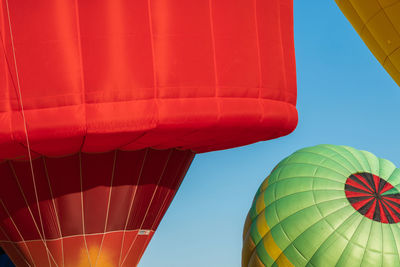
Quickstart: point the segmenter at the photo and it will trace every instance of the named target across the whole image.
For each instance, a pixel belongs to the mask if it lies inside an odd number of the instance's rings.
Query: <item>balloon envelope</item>
[[[383,1],[371,0],[364,1],[356,0],[335,0],[337,4],[374,55],[400,87],[400,21],[399,17],[400,11],[400,1],[398,0]]]
[[[242,259],[242,266],[386,266],[399,266],[400,228],[400,171],[390,161],[378,158],[369,152],[357,150],[346,146],[320,145],[299,150],[280,162],[262,184],[257,192],[245,223]]]
[[[1,2],[0,23],[3,52],[0,58],[0,173],[3,186],[0,190],[0,244],[19,266],[91,266],[135,266],[138,262],[180,184],[195,153],[224,149],[279,137],[290,133],[297,125],[295,63],[294,58],[292,0],[257,1],[239,0],[233,6],[231,1],[142,0],[132,1],[101,0],[97,1],[6,0]]]

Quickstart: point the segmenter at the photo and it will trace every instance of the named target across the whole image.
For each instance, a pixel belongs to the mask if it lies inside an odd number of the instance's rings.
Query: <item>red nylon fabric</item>
[[[52,256],[47,256],[46,248],[40,240],[25,242],[21,242],[13,244],[8,242],[1,242],[1,245],[16,266],[57,266],[56,263],[60,266],[95,266],[97,260],[97,266],[106,267],[122,266],[129,267],[137,265],[154,232],[150,232],[148,235],[138,234],[137,230],[126,232],[119,232],[105,233],[86,236],[84,239],[83,236],[74,236],[61,239],[50,240],[46,242],[48,248]],[[21,252],[25,254],[35,265],[28,265],[25,260],[21,257]],[[85,242],[90,248],[89,252],[90,262],[88,260]],[[98,245],[103,238],[102,248],[100,252]],[[49,265],[49,257],[52,264],[53,265]],[[63,250],[64,255],[61,252],[61,247]],[[135,247],[130,247],[133,243]]]
[[[0,158],[16,158],[26,156],[26,141],[18,94],[21,90],[31,149],[39,155],[57,156],[79,152],[102,152],[117,148],[132,150],[153,147],[161,149],[176,147],[202,152],[233,147],[278,137],[290,133],[297,125],[295,66],[293,36],[292,0],[252,1],[240,0],[233,3],[227,0],[216,1],[156,0],[121,1],[107,0],[92,1],[8,0],[2,2],[0,18],[3,52],[0,58]]]
[[[92,154],[81,153],[61,158],[37,158],[33,162],[38,200],[36,200],[29,162],[5,162],[0,165],[0,171],[4,190],[0,190],[0,244],[19,266],[28,266],[26,262],[33,266],[89,266],[89,257],[93,267],[96,257],[101,262],[107,262],[112,266],[135,266],[139,260],[174,196],[195,154],[189,151],[144,149],[139,151],[114,151],[106,153]],[[144,229],[147,233],[138,236],[138,231]],[[50,261],[48,258],[45,244],[49,249]],[[126,264],[122,265],[124,258],[128,258]],[[129,233],[126,238],[124,232]]]

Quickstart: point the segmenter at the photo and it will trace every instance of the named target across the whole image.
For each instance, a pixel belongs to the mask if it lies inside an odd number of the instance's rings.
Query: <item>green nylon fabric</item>
[[[387,224],[374,221],[364,216],[354,209],[346,198],[344,187],[347,179],[352,174],[357,173],[368,172],[376,175],[392,184],[396,193],[400,186],[400,171],[390,161],[378,158],[369,152],[357,150],[348,146],[319,145],[302,149],[294,153],[280,162],[270,175],[267,188],[263,191],[261,187],[256,194],[249,214],[252,224],[249,231],[256,247],[252,253],[257,253],[264,266],[278,266],[269,254],[262,241],[264,237],[260,234],[255,222],[259,216],[265,216],[274,241],[290,262],[295,266],[361,266],[388,267],[400,266],[400,223],[392,224]],[[266,208],[257,214],[256,203],[259,198],[263,198]]]

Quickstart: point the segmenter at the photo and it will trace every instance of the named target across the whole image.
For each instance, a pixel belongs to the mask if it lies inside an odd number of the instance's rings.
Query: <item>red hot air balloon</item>
[[[251,1],[245,0],[230,1],[144,0],[127,1],[117,0],[82,1],[78,0],[2,0],[0,12],[0,21],[2,52],[0,60],[0,244],[18,266],[136,266],[174,196],[195,154],[244,145],[289,134],[297,125],[295,67],[293,37],[292,0]]]

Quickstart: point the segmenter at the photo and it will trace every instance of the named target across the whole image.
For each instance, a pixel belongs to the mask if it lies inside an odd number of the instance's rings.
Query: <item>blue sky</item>
[[[297,66],[299,123],[297,129],[289,136],[234,149],[197,155],[183,183],[141,261],[140,267],[226,267],[241,266],[242,227],[254,194],[261,183],[275,165],[286,156],[303,147],[324,143],[352,146],[359,149],[367,150],[400,166],[400,89],[372,55],[340,11],[333,0],[326,1],[316,0],[294,0],[295,41]]]

